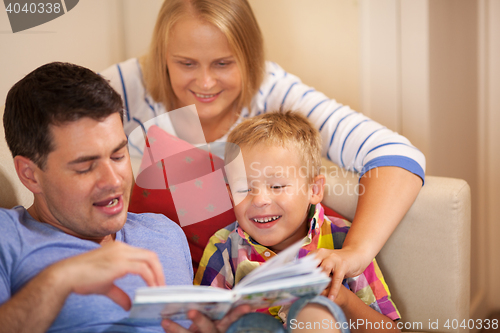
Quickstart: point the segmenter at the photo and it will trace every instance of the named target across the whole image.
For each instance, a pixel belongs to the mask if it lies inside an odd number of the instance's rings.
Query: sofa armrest
[[[454,318],[460,323],[469,319],[470,297],[470,244],[471,206],[470,187],[464,180],[440,177],[426,176],[425,184],[414,203],[385,245],[377,257],[378,262],[391,291],[393,299],[401,313],[402,322],[416,325],[402,331],[468,332],[470,330],[459,327],[454,329],[443,327],[448,319],[450,325]],[[339,189],[324,199],[325,204],[350,219],[354,216],[357,200],[357,196],[353,190],[358,182],[358,176],[338,169],[333,163],[326,161],[327,185]],[[429,323],[437,323],[437,327],[429,327]],[[340,187],[345,187],[342,194]],[[421,322],[421,327],[415,326]]]

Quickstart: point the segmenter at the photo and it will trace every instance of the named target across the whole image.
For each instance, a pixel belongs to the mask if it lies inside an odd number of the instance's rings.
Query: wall
[[[500,243],[498,239],[500,235],[500,225],[498,221],[500,214],[500,176],[498,172],[500,165],[500,105],[500,43],[500,2],[496,0],[480,0],[479,5],[479,34],[480,38],[479,49],[479,66],[480,70],[479,83],[479,122],[478,126],[479,134],[479,179],[480,188],[478,193],[480,206],[480,219],[486,221],[486,227],[483,231],[481,240],[485,241],[488,278],[488,283],[485,292],[488,298],[488,307],[500,311],[500,287],[498,283],[500,279]]]
[[[472,317],[481,317],[491,309],[500,309],[500,286],[495,282],[500,280],[500,247],[496,239],[500,234],[500,227],[496,221],[500,215],[500,177],[496,171],[500,166],[500,97],[500,7],[499,0],[414,0],[410,1],[392,0],[318,0],[312,1],[290,0],[250,0],[265,38],[267,57],[327,95],[364,113],[406,136],[427,155],[429,174],[462,178],[471,184],[473,199],[472,270]],[[80,2],[72,11],[53,21],[21,33],[12,34],[5,11],[0,10],[0,103],[2,105],[9,87],[34,68],[49,61],[67,61],[77,63],[98,71],[118,61],[143,54],[147,49],[156,14],[162,1],[112,0],[86,0]]]
[[[360,0],[361,26],[361,111],[405,135],[425,153],[427,158],[427,173],[432,175],[461,178],[469,183],[472,191],[471,318],[484,318],[491,311],[500,309],[500,288],[496,285],[500,277],[500,247],[497,240],[500,230],[497,223],[500,198],[500,179],[496,171],[500,165],[500,98],[498,94],[500,87],[500,2],[493,0],[474,1],[470,0],[443,0],[439,1],[419,0],[408,1],[394,0],[382,0],[376,1]]]
[[[359,17],[358,1],[353,0],[317,0],[313,1],[293,0],[249,0],[264,35],[265,42],[266,58],[277,63],[287,71],[300,77],[303,82],[314,87],[328,96],[356,110],[360,109]]]
[[[120,0],[87,0],[79,2],[75,8],[61,17],[34,28],[13,34],[11,30],[7,15],[2,5],[0,5],[0,71],[0,104],[4,104],[6,95],[11,86],[25,75],[37,67],[48,62],[57,61],[65,61],[79,64],[95,70],[99,70],[123,58],[123,33],[120,28],[122,18]]]
[[[123,49],[123,34],[120,28],[122,19],[120,1],[116,0],[101,1],[97,0],[80,1],[74,9],[62,16],[43,25],[13,35],[3,3],[0,7],[0,107],[3,115],[3,107],[8,90],[13,84],[37,67],[46,63],[54,61],[61,61],[77,63],[95,70],[99,70],[113,63],[122,59]],[[22,203],[29,206],[32,201],[32,194],[16,179],[9,187],[14,190],[12,202]],[[14,168],[10,156],[2,156],[0,163],[0,174],[7,174],[13,172]],[[7,186],[1,186],[0,191],[7,191]],[[3,127],[1,132],[3,136]]]

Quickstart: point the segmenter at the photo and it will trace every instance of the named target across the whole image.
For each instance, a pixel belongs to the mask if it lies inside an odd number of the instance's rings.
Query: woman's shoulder
[[[254,116],[271,111],[277,111],[283,106],[288,99],[293,100],[297,98],[298,94],[302,94],[310,88],[301,82],[300,78],[286,71],[278,64],[270,61],[266,61],[265,74],[264,79],[257,93],[253,98],[250,116]]]
[[[139,62],[138,58],[132,58],[112,65],[98,73],[107,79],[110,80],[114,78],[118,78],[121,76],[134,76],[142,78],[142,73]]]
[[[131,72],[135,73],[139,73],[141,72],[139,63],[139,59],[135,58],[131,58],[124,61],[114,64],[103,70],[98,73],[102,75],[103,76],[110,76],[114,75],[119,74],[120,71],[126,71],[127,73]]]
[[[278,64],[274,62],[270,61],[266,61],[265,72],[264,79],[261,85],[261,89],[264,92],[269,88],[276,85],[276,84],[281,82],[288,81],[288,79],[297,80],[299,79],[297,77],[287,72]]]

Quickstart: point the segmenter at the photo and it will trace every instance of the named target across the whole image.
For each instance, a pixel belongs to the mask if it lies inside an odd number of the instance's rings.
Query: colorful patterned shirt
[[[205,249],[201,262],[194,281],[195,285],[205,285],[228,289],[232,289],[239,281],[255,268],[276,255],[273,251],[255,242],[235,221],[234,223],[219,231],[211,237],[210,241]],[[360,276],[346,279],[350,290],[372,308],[393,320],[400,319],[400,314],[390,296],[390,291],[375,259]],[[310,228],[304,245],[299,253],[299,258],[305,256],[310,252],[319,248],[340,249],[350,226],[350,222],[339,218],[325,216],[323,207],[319,204],[311,207],[309,215],[310,219]],[[277,315],[279,307],[268,309],[272,315]]]

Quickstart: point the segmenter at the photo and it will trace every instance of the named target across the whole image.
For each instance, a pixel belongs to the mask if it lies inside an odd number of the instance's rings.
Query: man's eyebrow
[[[68,163],[70,165],[82,163],[99,159],[102,156],[98,155],[92,155],[88,156],[82,156]],[[129,140],[123,140],[112,152],[113,155],[115,153],[127,145],[128,141]]]
[[[115,153],[120,150],[128,144],[128,140],[123,140],[113,151],[113,153]]]

